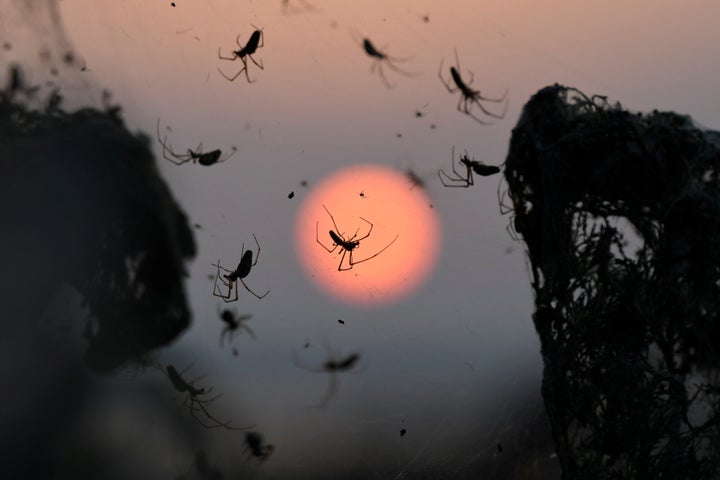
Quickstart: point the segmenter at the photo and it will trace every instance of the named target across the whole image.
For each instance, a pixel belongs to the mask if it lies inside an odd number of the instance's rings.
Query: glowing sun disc
[[[305,271],[321,289],[333,297],[355,305],[375,305],[397,300],[415,290],[431,272],[436,260],[440,241],[440,228],[437,216],[429,198],[421,188],[414,187],[405,175],[387,167],[362,164],[339,171],[326,178],[306,196],[297,216],[295,230],[295,243],[299,259]],[[347,241],[360,239],[359,245],[351,251],[346,251],[341,267],[347,271],[338,271],[344,249],[335,245],[330,235],[331,230]],[[351,252],[354,265],[349,262]],[[332,253],[325,249],[334,249]]]

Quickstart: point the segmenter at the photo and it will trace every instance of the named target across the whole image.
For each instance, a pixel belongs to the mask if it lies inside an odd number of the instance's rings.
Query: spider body
[[[261,60],[259,63],[251,56],[256,53],[257,49],[264,46],[264,35],[262,31],[256,28],[244,46],[240,42],[240,34],[236,38],[236,42],[240,49],[232,51],[232,56],[222,56],[220,46],[218,49],[218,59],[233,61],[239,58],[243,66],[233,77],[227,76],[222,70],[218,69],[222,76],[230,81],[234,81],[241,73],[245,72],[248,83],[253,83],[249,76],[247,60],[249,59],[259,68],[263,71],[264,67]]]
[[[253,251],[249,250],[245,251],[236,269],[232,271],[221,266],[218,259],[218,263],[213,265],[217,267],[217,272],[213,291],[213,295],[222,298],[226,302],[232,302],[238,300],[239,296],[238,291],[238,281],[243,285],[245,289],[259,299],[264,298],[269,292],[269,290],[263,294],[259,295],[249,288],[243,280],[249,275],[251,268],[257,264],[260,252],[260,246],[254,234],[253,234],[258,250],[254,263],[252,260]],[[227,295],[218,292],[218,280],[229,289]],[[235,294],[232,299],[233,285]],[[244,249],[244,243],[241,248]],[[221,270],[226,272],[222,274]]]
[[[232,152],[223,157],[221,149],[217,149],[207,152],[202,152],[202,142],[193,150],[188,148],[186,154],[179,154],[174,152],[171,146],[167,145],[167,135],[161,139],[159,126],[160,119],[157,120],[157,137],[159,142],[163,148],[163,157],[168,160],[177,165],[181,165],[188,162],[198,163],[204,166],[209,166],[226,161],[238,150],[232,146]]]
[[[438,170],[438,176],[445,187],[461,187],[466,188],[474,184],[473,173],[483,176],[488,176],[496,174],[500,172],[500,166],[487,165],[481,162],[469,158],[467,153],[459,158],[459,162],[466,168],[465,176],[461,175],[455,168],[454,146],[453,145],[451,160],[452,170],[454,175],[450,176],[442,169]]]
[[[416,76],[417,74],[400,69],[395,63],[409,60],[412,58],[405,58],[391,57],[386,53],[375,47],[373,43],[365,37],[362,41],[362,46],[366,54],[374,60],[371,66],[371,74],[377,69],[378,74],[385,86],[390,89],[395,87],[387,79],[383,71],[383,65],[400,74],[406,76]]]
[[[201,425],[205,428],[225,428],[231,430],[241,430],[253,427],[232,427],[229,421],[223,422],[212,415],[207,408],[207,406],[222,395],[222,393],[210,398],[206,397],[211,393],[212,389],[200,388],[196,387],[195,383],[203,377],[199,377],[189,382],[182,377],[182,373],[190,367],[186,368],[183,372],[178,372],[173,365],[168,365],[163,371],[167,375],[173,386],[178,392],[187,394],[184,404],[189,410],[192,417]],[[199,416],[202,413],[203,417]]]
[[[248,432],[245,436],[245,446],[249,453],[249,456],[254,457],[258,460],[258,464],[264,462],[274,450],[274,446],[270,444],[265,444],[262,435],[256,432]]]
[[[318,367],[311,367],[303,365],[296,361],[295,363],[300,367],[311,372],[322,373],[327,373],[329,376],[329,382],[327,391],[321,403],[314,406],[318,408],[323,408],[336,393],[339,387],[338,373],[352,370],[360,359],[360,353],[352,353],[343,358],[336,358],[329,352],[329,358]]]
[[[220,336],[220,345],[223,346],[226,336],[229,343],[231,342],[236,332],[240,331],[240,332],[244,331],[248,333],[252,339],[256,339],[254,332],[246,323],[252,316],[251,314],[241,315],[238,316],[235,310],[224,309],[224,310],[218,312],[220,318],[225,325]]]
[[[318,222],[316,222],[316,242],[326,249],[331,254],[340,248],[339,252],[341,257],[338,267],[338,271],[344,271],[351,270],[355,264],[361,263],[369,260],[377,256],[391,246],[397,239],[399,235],[396,235],[392,241],[376,253],[368,257],[361,260],[354,260],[353,253],[360,245],[360,241],[369,237],[373,229],[373,224],[361,216],[360,219],[371,225],[366,235],[356,239],[359,229],[349,239],[345,239],[342,234],[336,233],[340,231],[332,215],[326,207],[322,205],[332,221],[335,231],[329,229],[329,235],[333,242],[332,247],[328,247],[319,240],[318,231]],[[343,267],[347,255],[348,263]]]
[[[505,116],[508,104],[506,100],[508,90],[499,98],[492,98],[482,96],[479,90],[472,89],[470,86],[475,78],[470,71],[470,81],[465,82],[460,73],[460,66],[457,52],[455,49],[456,66],[450,67],[450,74],[455,87],[451,86],[449,82],[444,79],[442,75],[443,60],[440,65],[438,76],[445,87],[450,93],[455,93],[459,91],[461,95],[457,106],[457,110],[467,115],[483,125],[488,125],[492,123],[482,119],[472,112],[472,107],[476,106],[480,109],[482,113],[492,118],[501,119]],[[482,102],[504,103],[503,112],[499,114],[492,112],[485,107]]]

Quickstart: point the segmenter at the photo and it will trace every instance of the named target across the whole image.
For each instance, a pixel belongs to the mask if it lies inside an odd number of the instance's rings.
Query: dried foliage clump
[[[114,369],[129,359],[140,358],[151,349],[168,343],[189,325],[190,315],[184,290],[185,261],[195,255],[195,243],[187,218],[158,172],[148,138],[128,132],[117,108],[106,101],[105,111],[87,107],[71,112],[62,109],[62,97],[56,89],[43,99],[39,98],[38,87],[26,86],[20,67],[11,67],[5,89],[0,91],[0,144],[4,153],[0,165],[0,211],[4,229],[0,249],[8,257],[0,270],[0,288],[4,294],[3,305],[12,325],[32,331],[31,327],[61,285],[71,285],[81,294],[90,316],[85,333],[88,344],[86,358],[91,368],[102,371]]]
[[[556,85],[541,89],[526,105],[513,133],[504,172],[513,206],[513,226],[527,244],[536,306],[533,318],[540,339],[544,362],[543,395],[565,479],[720,479],[720,267],[720,151],[717,133],[696,128],[689,117],[669,112],[631,113],[599,96],[589,97],[575,89]]]

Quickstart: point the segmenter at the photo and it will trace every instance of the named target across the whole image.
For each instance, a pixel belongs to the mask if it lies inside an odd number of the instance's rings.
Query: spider
[[[376,253],[368,257],[361,260],[354,260],[353,255],[353,251],[360,246],[360,241],[370,236],[373,228],[373,224],[362,217],[361,219],[370,225],[370,228],[365,236],[357,238],[358,230],[349,239],[345,239],[342,233],[335,233],[340,231],[332,215],[326,207],[322,205],[325,210],[331,218],[335,231],[330,230],[329,234],[333,242],[332,248],[326,246],[319,240],[318,233],[318,222],[316,222],[316,241],[331,254],[339,247],[341,256],[338,268],[338,271],[344,271],[351,270],[354,265],[367,261],[377,256],[391,246],[397,239],[399,234],[388,244]],[[349,261],[346,268],[343,268],[343,263],[349,251]]]
[[[459,162],[466,167],[466,175],[462,176],[455,168],[454,153],[454,145],[452,149],[451,163],[454,176],[450,176],[442,169],[438,170],[438,176],[445,187],[462,187],[466,188],[474,184],[473,173],[483,176],[488,176],[496,174],[500,172],[500,166],[487,165],[481,162],[469,158],[467,153],[459,158]]]
[[[221,333],[219,342],[222,347],[227,336],[228,343],[232,341],[236,331],[246,331],[252,339],[256,339],[256,336],[254,332],[250,327],[246,325],[246,321],[252,317],[252,314],[238,315],[235,310],[226,309],[220,310],[218,305],[218,314],[225,325]]]
[[[222,56],[221,51],[221,47],[218,48],[218,58],[220,59],[233,61],[239,58],[244,66],[232,77],[227,76],[222,70],[218,69],[222,76],[228,80],[233,81],[244,71],[248,83],[253,83],[249,76],[248,70],[247,57],[257,66],[262,70],[264,69],[262,62],[258,63],[252,56],[257,49],[264,46],[264,35],[262,30],[254,26],[255,30],[251,35],[244,47],[239,41],[240,35],[236,36],[236,42],[240,49],[232,52],[232,56],[228,57]]]
[[[248,451],[248,457],[255,457],[259,463],[264,462],[274,450],[274,446],[270,444],[265,444],[262,435],[257,432],[247,432],[245,436],[245,447]]]
[[[508,104],[506,98],[508,90],[499,98],[491,98],[481,96],[480,91],[470,88],[474,78],[473,72],[469,72],[471,77],[468,83],[465,83],[460,74],[460,66],[457,51],[455,49],[456,66],[450,67],[450,71],[451,77],[457,88],[452,87],[442,76],[442,69],[444,60],[442,60],[439,68],[438,75],[443,84],[450,93],[461,92],[461,96],[457,106],[458,110],[484,125],[489,125],[493,123],[483,120],[471,112],[472,106],[475,105],[486,115],[493,118],[500,119],[504,118],[506,113]],[[496,114],[484,108],[482,101],[498,103],[504,102],[504,108],[502,114]]]
[[[188,393],[183,405],[188,407],[191,415],[196,421],[206,429],[222,427],[231,430],[242,430],[252,428],[254,425],[246,427],[232,427],[229,421],[221,421],[215,417],[207,410],[207,406],[222,395],[222,393],[207,399],[213,388],[197,388],[194,383],[204,377],[202,376],[188,382],[181,375],[191,367],[188,367],[181,372],[177,371],[174,366],[168,365],[163,371],[168,377],[176,390],[182,393]],[[200,413],[204,415],[204,419],[199,416]]]
[[[301,364],[296,360],[295,362],[299,367],[312,372],[329,374],[329,381],[327,393],[319,404],[312,406],[316,408],[324,408],[330,400],[335,396],[339,387],[339,380],[337,376],[337,372],[345,372],[353,369],[360,358],[360,353],[353,353],[348,355],[343,358],[335,358],[330,351],[329,357],[320,367],[312,367]]]
[[[177,165],[181,165],[188,162],[199,163],[204,166],[209,166],[226,161],[238,150],[233,146],[231,152],[223,157],[222,151],[218,149],[207,152],[202,152],[202,144],[201,142],[195,150],[188,149],[186,154],[176,154],[167,143],[167,135],[161,139],[159,126],[160,119],[157,120],[157,137],[159,142],[163,148],[163,157],[168,160]]]
[[[269,290],[262,295],[258,295],[246,285],[243,279],[250,273],[251,268],[257,264],[260,252],[260,246],[255,235],[253,234],[258,250],[254,263],[252,263],[252,250],[245,251],[236,269],[232,271],[221,266],[219,260],[217,264],[211,264],[217,267],[217,272],[214,286],[213,295],[222,298],[227,303],[235,301],[239,299],[237,281],[241,282],[245,289],[259,299],[264,298],[269,292]],[[228,294],[224,295],[218,292],[218,279],[223,285],[228,287]],[[233,289],[234,285],[235,296],[231,299]],[[222,275],[221,270],[228,272]],[[244,242],[241,249],[244,250]]]
[[[362,41],[362,47],[367,55],[374,59],[374,60],[371,66],[371,73],[374,73],[377,68],[379,77],[388,89],[394,88],[394,85],[390,84],[385,76],[382,68],[384,63],[390,69],[400,74],[407,76],[416,76],[417,74],[403,70],[396,66],[394,62],[401,62],[411,60],[412,57],[400,58],[390,56],[375,47],[369,39],[365,38]]]

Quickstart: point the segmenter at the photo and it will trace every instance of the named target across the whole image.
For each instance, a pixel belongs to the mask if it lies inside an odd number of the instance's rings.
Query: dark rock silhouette
[[[720,478],[720,386],[717,375],[720,364],[720,152],[717,132],[701,131],[688,117],[670,112],[631,113],[599,96],[589,97],[575,89],[556,85],[541,89],[526,105],[512,136],[504,171],[513,205],[513,226],[527,244],[536,308],[533,319],[541,341],[544,369],[542,391],[564,479],[707,479]]]

